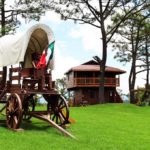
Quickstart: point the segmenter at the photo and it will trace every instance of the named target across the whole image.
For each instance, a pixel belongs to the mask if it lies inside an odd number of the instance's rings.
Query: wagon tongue
[[[60,126],[58,125],[53,121],[47,117],[44,116],[46,115],[38,114],[32,114],[33,117],[40,119],[47,122],[52,126],[58,130],[64,135],[72,138],[72,139],[76,139],[76,137],[70,133]]]

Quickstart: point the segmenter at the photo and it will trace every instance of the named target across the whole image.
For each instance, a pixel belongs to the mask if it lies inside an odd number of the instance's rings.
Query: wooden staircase
[[[118,93],[119,92],[115,91],[115,103],[123,103],[123,101],[121,97]]]

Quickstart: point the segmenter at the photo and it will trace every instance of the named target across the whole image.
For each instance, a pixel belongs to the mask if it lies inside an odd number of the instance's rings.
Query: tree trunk
[[[135,87],[136,75],[136,63],[137,53],[139,42],[139,38],[141,25],[140,27],[139,25],[137,31],[136,36],[136,40],[133,35],[134,35],[134,26],[132,29],[131,39],[132,45],[132,61],[130,73],[129,78],[129,85],[130,99],[130,103],[134,104],[136,103],[134,91]]]
[[[2,0],[1,3],[2,3],[1,6],[2,4],[1,11],[1,35],[4,36],[5,34],[5,0]],[[3,73],[2,82],[2,86],[5,87],[7,74],[7,67],[3,67]]]
[[[106,33],[105,28],[103,20],[101,26],[102,40],[102,45],[103,43],[102,49],[103,47],[102,54],[102,60],[100,64],[100,80],[99,95],[99,103],[106,103],[105,94],[104,84],[105,82],[105,68],[107,57],[107,46],[106,37]]]
[[[136,59],[135,55],[132,61],[132,64],[129,77],[129,84],[130,98],[130,102],[131,104],[135,104],[136,103],[135,98],[134,92],[135,84],[136,77],[136,73],[135,66],[136,61],[135,57]]]
[[[148,45],[148,37],[146,35],[146,42],[145,46],[146,54],[145,53],[146,57],[145,55],[146,59],[146,67],[147,71],[145,72],[147,72],[146,77],[146,90],[148,90],[149,84],[149,58]]]
[[[105,68],[104,63],[103,65],[101,61],[100,68],[100,80],[99,93],[99,103],[105,103],[106,102],[105,98],[105,94],[104,91],[105,93],[104,88],[104,83],[105,77],[104,79],[105,74],[105,70],[104,72]]]
[[[148,45],[148,36],[146,36],[145,47],[145,53],[146,67],[146,78],[145,91],[142,98],[142,101],[146,101],[144,100],[146,99],[148,95],[149,83],[149,58]]]
[[[5,0],[2,0],[1,5],[2,5],[1,8],[1,34],[2,36],[5,35]]]
[[[132,90],[133,90],[132,85],[132,66],[130,71],[129,78],[129,87],[130,99],[130,103],[133,103],[134,95],[132,94],[134,94]]]

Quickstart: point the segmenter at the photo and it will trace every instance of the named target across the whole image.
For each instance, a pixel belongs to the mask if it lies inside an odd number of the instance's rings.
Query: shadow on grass
[[[51,126],[43,122],[35,122],[37,123],[30,121],[22,121],[22,123],[20,127],[24,129],[25,130],[30,130],[34,131],[32,130],[39,131],[44,131],[50,129],[48,128],[53,128]]]
[[[31,130],[34,131],[32,130],[39,131],[48,131],[48,129],[53,128],[53,127],[49,125],[44,122],[38,122],[30,121],[26,121],[22,120],[22,122],[20,126],[20,128],[27,131]],[[6,129],[7,129],[6,122],[6,120],[0,120],[0,127]]]
[[[0,119],[0,127],[5,127],[6,129],[6,120],[4,120]]]

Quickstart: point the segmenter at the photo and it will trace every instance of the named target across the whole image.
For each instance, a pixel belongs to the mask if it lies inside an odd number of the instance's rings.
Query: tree
[[[66,78],[64,77],[60,79],[56,79],[56,88],[61,95],[66,98],[67,98],[67,91]]]
[[[144,30],[146,23],[147,25],[146,20],[148,20],[150,13],[146,14],[136,13],[138,14],[131,15],[124,23],[117,32],[120,35],[118,36],[122,39],[116,39],[113,41],[115,50],[117,48],[118,50],[115,57],[116,58],[121,62],[131,62],[131,67],[129,77],[129,83],[130,101],[132,103],[136,103],[134,92],[135,87],[136,79],[137,74],[143,71],[145,71],[145,69],[141,71],[142,70],[138,71],[137,68],[138,67],[143,67],[143,64],[137,65],[137,61],[142,60],[143,56],[143,51],[144,51],[145,54],[145,47],[142,51],[143,47],[143,45],[145,40],[143,40],[145,36]]]
[[[39,20],[42,13],[43,15],[44,11],[44,5],[45,3],[41,1],[31,0],[17,0],[11,1],[11,4],[7,4],[9,3],[5,0],[1,0],[0,5],[0,10],[1,10],[0,14],[1,18],[0,20],[1,24],[0,31],[0,36],[2,36],[8,34],[14,33],[16,28],[20,25],[20,18],[28,19],[29,21],[32,20]]]
[[[140,106],[144,106],[147,102],[150,107],[150,86],[149,84],[148,89],[142,87],[138,87],[136,91],[135,89],[135,98],[137,99],[137,103],[136,104]],[[146,90],[148,94],[146,96],[144,100],[143,101],[143,97],[145,93]]]
[[[102,57],[100,63],[99,61],[100,71],[100,81],[99,96],[99,100],[100,104],[105,102],[104,95],[104,85],[105,67],[107,59],[107,48],[109,43],[114,35],[118,29],[122,24],[130,15],[132,13],[134,13],[143,10],[146,6],[146,0],[141,1],[137,1],[136,5],[132,5],[132,1],[130,0],[97,0],[99,1],[89,0],[50,0],[51,4],[50,8],[54,10],[61,15],[61,18],[65,20],[69,19],[82,24],[82,23],[91,25],[99,30],[100,35],[101,33],[102,47],[99,49],[102,49]],[[115,21],[115,24],[111,24],[110,17],[114,15],[117,11],[118,15],[118,16]],[[108,27],[108,21],[110,21]]]
[[[145,100],[150,94],[150,92],[147,90],[149,90],[149,86],[150,82],[149,81],[150,75],[149,71],[150,73],[150,30],[149,32],[150,26],[150,22],[146,22],[144,28],[142,32],[143,34],[142,42],[143,40],[143,46],[141,48],[141,54],[142,58],[141,56],[140,61],[141,61],[143,62],[139,65],[140,69],[142,66],[142,71],[141,69],[138,73],[145,71],[146,71],[146,78],[145,91],[142,98],[142,101],[146,101]]]

